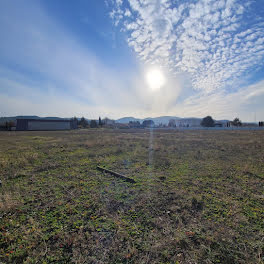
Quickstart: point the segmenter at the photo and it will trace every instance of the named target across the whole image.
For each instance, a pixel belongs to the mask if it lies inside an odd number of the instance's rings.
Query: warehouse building
[[[77,123],[78,122],[74,120],[62,119],[17,119],[16,128],[17,131],[35,131],[60,130],[67,130],[76,129],[78,128]]]

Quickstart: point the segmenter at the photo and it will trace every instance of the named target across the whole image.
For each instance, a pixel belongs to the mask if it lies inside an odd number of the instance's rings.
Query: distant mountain
[[[162,117],[148,118],[143,119],[146,120],[153,120],[155,124],[156,125],[163,124],[167,125],[171,119],[177,120],[181,119],[181,118],[173,116],[160,116]]]
[[[137,121],[143,122],[142,121],[144,120],[142,119],[131,117],[122,117],[124,118],[117,119],[116,122],[119,123],[127,124],[128,123],[131,121],[134,121],[132,122]]]
[[[138,118],[130,117],[119,118],[121,119],[116,120],[117,123],[121,123],[125,124],[130,122],[131,121],[138,121],[142,123],[145,120],[153,120],[156,126],[157,125],[161,124],[168,125],[169,121],[172,119],[176,120],[176,124],[189,124],[193,126],[200,126],[200,124],[202,120],[202,118],[197,118],[193,117],[187,118],[183,118],[172,116],[160,116],[162,117],[158,117],[152,118],[150,117],[142,119]],[[215,122],[222,123],[226,123],[229,121],[227,120],[215,120]]]
[[[115,119],[116,123],[126,124],[130,122],[131,121],[138,121],[141,123],[145,120],[153,120],[156,126],[157,125],[161,124],[166,125],[168,125],[169,121],[172,119],[176,120],[176,124],[189,124],[193,126],[199,126],[202,120],[202,118],[197,118],[193,117],[187,118],[183,118],[172,116],[161,116],[159,117],[153,117],[155,118],[150,117],[141,119],[140,118],[128,117],[124,117],[116,120]],[[8,121],[15,121],[18,119],[58,119],[56,120],[63,119],[71,119],[69,118],[53,117],[49,117],[29,116],[14,116],[12,117],[0,117],[0,124],[3,124]],[[220,123],[226,123],[230,121],[228,120],[215,120],[215,122]],[[90,121],[90,118],[85,120]],[[80,118],[77,119],[80,120]]]
[[[42,117],[36,116],[16,116],[11,118],[18,119],[39,119]]]
[[[53,117],[44,117],[39,119],[50,119],[54,120],[54,119],[56,120],[59,119],[57,120],[62,119],[69,119],[71,118],[67,118]]]
[[[142,123],[145,120],[154,120],[152,121],[156,124],[155,125],[163,124],[167,125],[168,124],[170,119],[172,119],[179,120],[183,118],[172,116],[162,116],[160,117],[153,117],[155,118],[150,117],[142,119],[138,118],[130,117],[119,118],[121,119],[116,120],[117,123],[121,123],[125,124],[130,122],[131,121],[138,121]]]

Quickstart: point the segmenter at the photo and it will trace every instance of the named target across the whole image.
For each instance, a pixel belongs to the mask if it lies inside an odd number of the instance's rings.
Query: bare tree
[[[232,125],[235,126],[242,126],[242,124],[241,120],[237,117],[232,121]]]

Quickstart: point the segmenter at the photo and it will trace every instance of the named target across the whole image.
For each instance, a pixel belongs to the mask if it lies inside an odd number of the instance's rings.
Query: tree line
[[[107,125],[112,125],[116,122],[113,122],[115,121],[108,118],[101,119],[101,117],[100,116],[98,120],[92,119],[94,120],[88,120],[83,117],[81,119],[77,119],[75,116],[73,119],[77,123],[79,128],[94,128],[103,127]],[[153,120],[145,120],[141,123],[138,121],[131,121],[127,124],[128,128],[146,128],[146,127],[150,128],[155,126],[155,124]],[[207,116],[202,119],[202,120],[200,124],[201,126],[206,127],[214,127],[218,125],[222,126],[222,123],[217,123],[211,116]],[[227,122],[226,126],[228,127],[233,126],[238,127],[242,126],[242,122],[237,116],[233,121]],[[168,122],[168,127],[176,127],[176,120],[172,119]],[[263,122],[259,122],[262,124],[258,126],[263,126]],[[189,123],[185,126],[189,127]]]
[[[7,121],[1,124],[0,125],[0,130],[6,130],[10,131],[14,126],[15,128],[15,122],[13,121]]]
[[[108,118],[101,119],[101,116],[97,121],[96,119],[88,120],[87,119],[83,117],[79,119],[76,117],[75,116],[72,120],[77,123],[78,127],[81,128],[95,128],[102,127],[111,123],[114,123],[114,121]]]
[[[201,126],[206,127],[215,127],[216,123],[215,122],[211,116],[207,116],[203,118],[201,122]],[[227,123],[227,126],[235,126],[237,127],[242,126],[242,121],[237,117],[232,121]]]

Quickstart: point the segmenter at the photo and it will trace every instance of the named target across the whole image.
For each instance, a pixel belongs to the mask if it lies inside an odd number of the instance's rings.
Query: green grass
[[[263,148],[264,136],[263,131],[194,131],[154,130],[153,141],[150,146],[150,131],[141,129],[133,130],[88,129],[75,131],[51,132],[0,132],[0,178],[2,182],[0,189],[0,262],[7,263],[264,263],[264,152]],[[136,180],[136,184],[128,183],[95,170],[98,165],[114,170]]]

